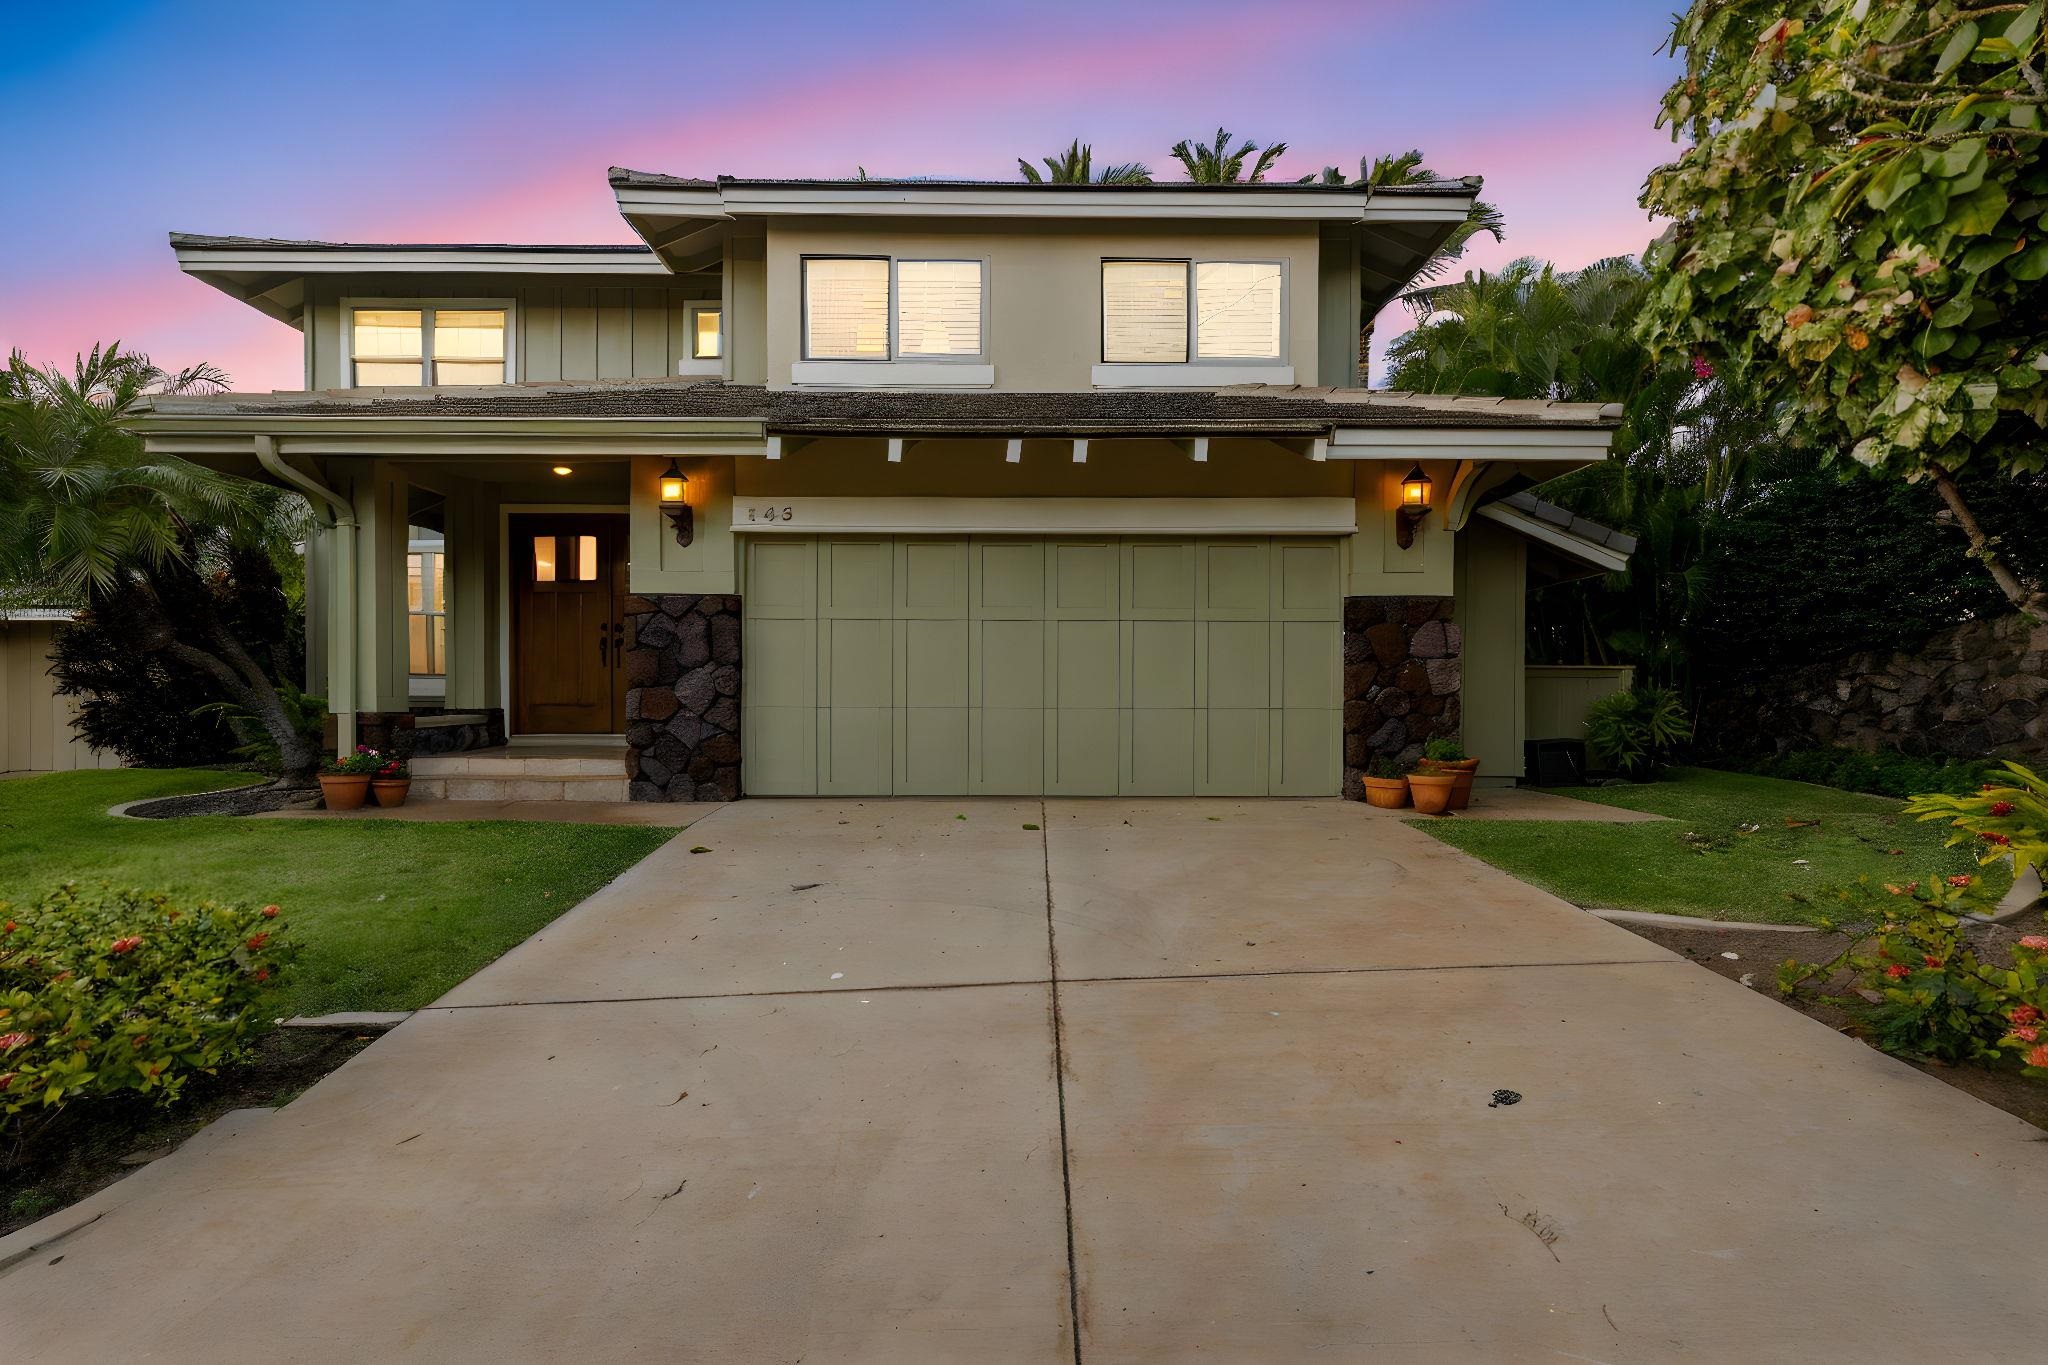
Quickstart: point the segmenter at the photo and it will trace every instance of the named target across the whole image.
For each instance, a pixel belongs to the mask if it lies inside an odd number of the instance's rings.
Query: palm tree
[[[1204,145],[1184,139],[1170,148],[1170,154],[1184,166],[1191,181],[1202,184],[1262,183],[1267,172],[1287,149],[1286,142],[1275,142],[1261,149],[1248,138],[1232,151],[1230,147],[1231,135],[1225,128],[1218,126],[1213,144]],[[1249,176],[1244,175],[1245,160],[1253,153],[1258,153]]]
[[[18,350],[0,373],[0,597],[78,604],[130,632],[137,651],[159,651],[211,679],[274,747],[287,780],[306,782],[319,758],[319,748],[280,695],[278,681],[246,648],[222,602],[221,581],[236,559],[291,531],[295,496],[145,451],[130,422],[147,397],[222,389],[227,377],[208,365],[169,374],[116,343],[79,357],[72,373],[32,366]]]
[[[1018,166],[1025,180],[1034,184],[1148,184],[1152,182],[1152,170],[1142,162],[1121,163],[1105,167],[1099,174],[1091,174],[1092,145],[1080,143],[1077,137],[1066,150],[1054,156],[1041,158],[1047,172],[1043,174],[1027,160],[1018,157]]]

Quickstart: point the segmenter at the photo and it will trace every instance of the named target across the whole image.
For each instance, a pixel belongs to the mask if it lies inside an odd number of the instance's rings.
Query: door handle
[[[609,660],[610,635],[606,626],[600,625],[599,632],[598,649],[601,666],[608,666]]]

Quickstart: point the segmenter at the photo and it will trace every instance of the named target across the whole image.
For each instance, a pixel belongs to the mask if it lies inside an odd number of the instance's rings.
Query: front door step
[[[624,750],[587,746],[554,749],[544,746],[509,746],[502,748],[417,757],[413,762],[413,798],[484,801],[570,801],[615,802],[628,800]]]

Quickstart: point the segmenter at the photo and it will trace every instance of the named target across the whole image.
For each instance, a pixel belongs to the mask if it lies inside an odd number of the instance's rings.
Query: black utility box
[[[1582,739],[1531,739],[1524,742],[1524,780],[1532,785],[1547,787],[1575,785],[1585,785],[1587,778],[1587,747]]]

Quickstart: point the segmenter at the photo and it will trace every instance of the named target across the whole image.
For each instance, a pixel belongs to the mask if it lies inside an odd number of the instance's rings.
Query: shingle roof
[[[771,432],[937,434],[967,432],[1010,435],[1111,433],[1197,434],[1239,431],[1283,435],[1316,435],[1338,427],[1531,427],[1599,430],[1613,426],[1619,415],[1613,405],[1563,404],[1350,390],[1249,386],[1216,390],[1028,392],[836,391],[770,390],[757,386],[674,379],[412,390],[329,391],[299,394],[231,394],[154,401],[158,413],[317,417],[738,419],[763,422]]]
[[[584,244],[426,243],[364,243],[189,233],[172,231],[168,238],[173,248],[298,250],[309,251],[422,251],[576,253],[614,253],[654,258],[655,253],[643,244]]]

